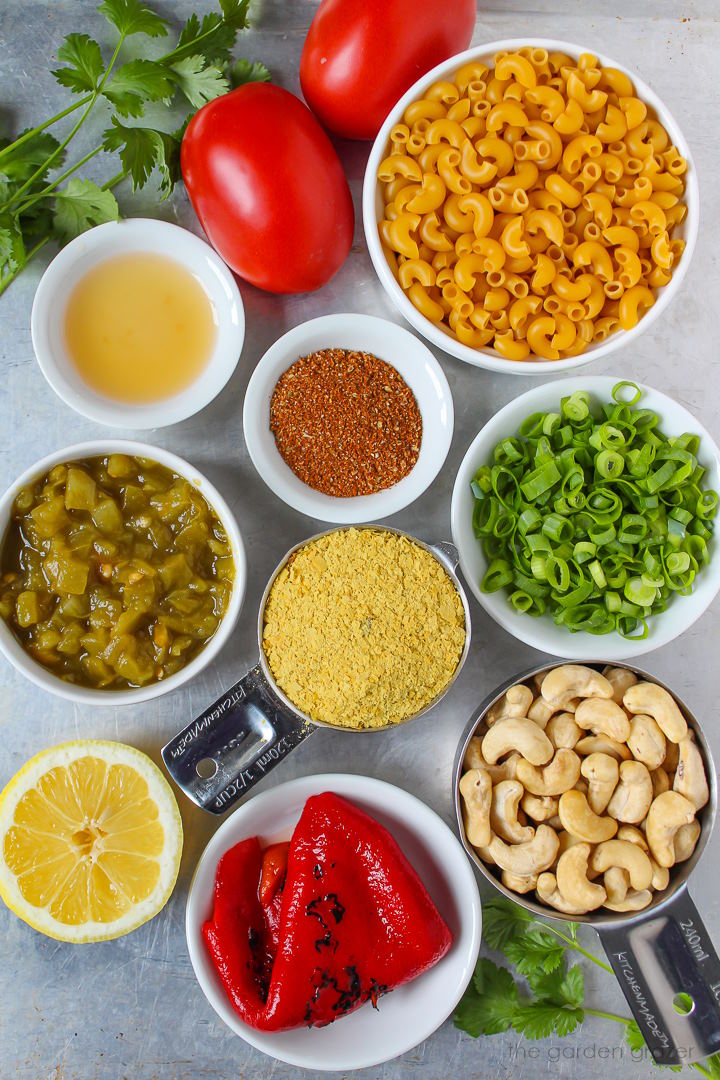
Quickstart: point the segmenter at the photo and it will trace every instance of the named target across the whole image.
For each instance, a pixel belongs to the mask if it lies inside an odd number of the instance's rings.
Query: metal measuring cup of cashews
[[[471,640],[471,620],[467,597],[456,573],[457,551],[449,541],[429,544],[406,532],[383,525],[354,525],[319,532],[290,548],[271,575],[260,602],[257,623],[259,662],[176,736],[161,750],[165,766],[182,791],[203,810],[222,815],[303,741],[322,727],[350,733],[384,731],[416,719],[434,707],[449,691],[465,663]],[[337,651],[332,656],[327,641],[334,627],[323,621],[321,607],[296,560],[317,543],[350,534],[367,536],[374,533],[387,538],[391,548],[397,541],[419,558],[433,580],[440,582],[446,602],[452,603],[455,620],[454,627],[438,616],[434,631],[429,625],[436,616],[432,596],[419,617],[403,620],[403,612],[388,601],[398,630],[424,638],[428,660],[446,653],[450,637],[454,651],[447,673],[430,684],[422,671],[416,683],[427,692],[410,700],[401,695],[406,709],[395,721],[380,708],[371,727],[328,722],[304,709],[293,699],[294,691],[286,682],[287,691],[274,675],[266,653],[267,617],[276,582],[294,577],[300,580],[308,605],[298,595],[301,629],[310,629],[317,648],[309,653],[314,666],[309,675],[314,687],[325,686],[336,678]],[[351,623],[345,623],[349,637],[341,642],[343,653],[353,653],[352,638],[366,646],[363,659],[392,652],[396,659],[403,654],[400,637],[392,641],[381,636],[379,628],[383,621],[383,604],[374,599],[381,587],[372,564],[367,566],[367,590],[373,597],[371,604],[358,601]],[[329,592],[347,601],[344,612],[355,603],[356,593],[349,582],[335,578],[329,561],[318,571],[321,585],[329,579]],[[406,560],[398,574],[396,600],[401,608],[402,598],[412,591],[413,576]],[[366,671],[352,679],[345,677],[345,685],[352,683],[363,694],[374,681]]]
[[[460,835],[467,853],[486,879],[508,899],[539,916],[589,924],[596,930],[656,1064],[692,1064],[720,1050],[720,961],[687,889],[687,881],[707,844],[717,810],[716,769],[700,724],[678,695],[654,676],[630,664],[597,663],[568,662],[536,667],[503,684],[477,708],[464,730],[454,763],[453,792]],[[687,994],[693,1005],[684,1012],[678,1010],[679,994]]]

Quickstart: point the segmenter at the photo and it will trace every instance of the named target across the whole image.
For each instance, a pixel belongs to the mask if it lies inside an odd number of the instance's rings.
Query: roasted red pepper
[[[389,832],[363,811],[336,794],[326,793],[308,799],[289,845],[286,880],[282,890],[265,889],[266,907],[261,901],[263,856],[256,837],[242,842],[222,857],[217,872],[214,915],[203,927],[205,939],[234,1008],[246,1023],[261,1030],[283,1030],[303,1025],[322,1026],[350,1012],[370,999],[375,1007],[379,996],[414,978],[436,963],[449,950],[453,937],[420,880]],[[267,866],[281,867],[281,853],[268,854]],[[273,880],[276,888],[283,874],[281,868]]]

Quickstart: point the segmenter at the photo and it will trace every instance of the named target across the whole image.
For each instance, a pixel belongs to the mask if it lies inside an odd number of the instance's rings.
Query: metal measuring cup
[[[453,791],[460,838],[469,856],[488,882],[512,902],[543,918],[589,924],[595,929],[656,1064],[681,1065],[703,1060],[720,1050],[720,960],[687,889],[687,882],[710,837],[717,810],[717,778],[713,759],[698,720],[675,692],[658,678],[631,664],[612,662],[612,666],[623,667],[670,692],[692,730],[703,757],[710,794],[708,804],[696,815],[702,829],[695,849],[690,859],[671,868],[668,889],[656,894],[650,905],[637,913],[592,912],[586,915],[566,916],[552,908],[508,889],[472,848],[465,833],[459,785],[468,744],[489,708],[512,686],[570,661],[539,665],[505,682],[476,708],[461,737],[453,768]],[[686,1014],[675,1007],[680,993],[689,995],[692,1005]],[[583,662],[586,666],[604,668],[605,661]]]
[[[278,565],[266,585],[259,608],[257,624],[259,662],[162,749],[162,757],[171,776],[188,797],[203,809],[221,815],[266,775],[291,751],[321,727],[356,734],[361,729],[343,728],[310,717],[293,704],[276,682],[269,668],[262,645],[265,607],[275,579],[296,552],[321,537],[340,530],[328,529],[302,541],[289,550]],[[465,642],[456,668],[447,684],[424,708],[399,722],[404,724],[421,716],[441,700],[449,690],[463,666],[470,646],[471,622],[467,598],[456,574],[457,552],[451,543],[428,544],[401,530],[375,525],[350,526],[387,532],[406,537],[437,559],[451,580],[461,599],[465,622]],[[392,723],[369,731],[382,731],[399,724]]]

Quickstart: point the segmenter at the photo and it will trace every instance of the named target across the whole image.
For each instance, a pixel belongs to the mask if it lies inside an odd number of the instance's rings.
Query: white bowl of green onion
[[[548,654],[590,660],[600,652],[609,659],[626,660],[669,643],[697,620],[720,590],[720,558],[714,533],[720,488],[720,451],[706,429],[682,406],[657,390],[609,376],[580,376],[546,383],[514,399],[481,428],[460,465],[453,492],[451,518],[461,569],[473,594],[492,618],[516,638]]]

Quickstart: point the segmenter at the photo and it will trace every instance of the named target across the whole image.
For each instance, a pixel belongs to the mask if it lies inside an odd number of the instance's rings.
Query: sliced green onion
[[[489,562],[480,587],[486,592],[504,591],[517,613],[538,616],[547,610],[556,622],[571,631],[603,634],[615,631],[626,637],[643,638],[648,634],[648,618],[665,610],[674,596],[691,593],[696,575],[711,558],[714,520],[718,512],[718,492],[702,488],[706,470],[698,460],[700,438],[690,432],[667,438],[660,429],[660,418],[653,410],[637,407],[642,393],[634,382],[620,381],[613,388],[611,401],[595,409],[587,392],[577,391],[561,399],[559,411],[535,412],[496,445],[491,462],[480,467],[470,483],[474,499],[472,526]]]

